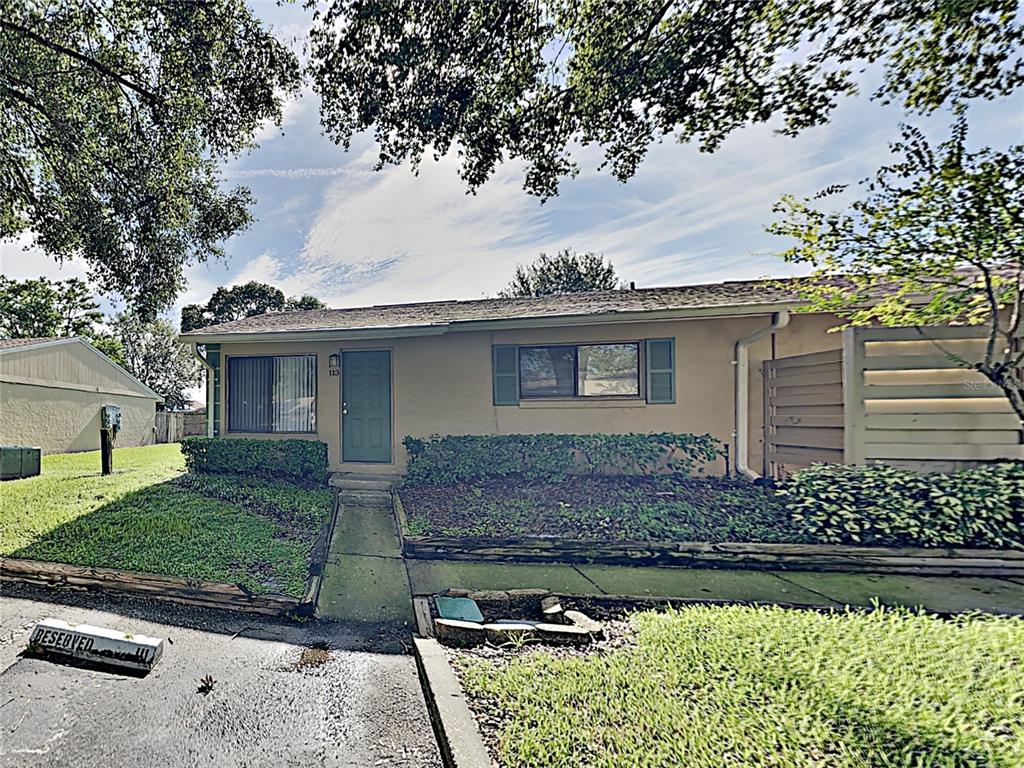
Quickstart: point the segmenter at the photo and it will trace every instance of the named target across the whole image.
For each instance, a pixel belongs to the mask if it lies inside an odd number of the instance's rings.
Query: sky
[[[227,260],[190,267],[187,288],[169,315],[176,322],[183,303],[205,303],[215,288],[255,280],[276,284],[288,295],[311,293],[333,307],[493,296],[510,280],[516,266],[565,248],[602,253],[614,264],[621,278],[642,287],[747,279],[797,274],[776,255],[790,243],[765,233],[773,203],[785,193],[806,197],[831,184],[856,183],[888,159],[888,143],[897,137],[902,111],[873,102],[864,95],[841,102],[829,124],[790,138],[774,134],[771,126],[755,126],[733,133],[713,156],[668,140],[652,148],[639,173],[625,185],[599,170],[600,149],[578,151],[579,176],[563,181],[559,196],[544,203],[522,191],[522,168],[505,164],[476,195],[467,195],[453,158],[424,161],[417,176],[406,165],[375,172],[376,149],[370,136],[357,137],[348,153],[321,135],[317,98],[308,89],[286,105],[281,129],[268,124],[258,133],[259,147],[224,166],[225,185],[247,185],[256,196],[255,224],[226,243]],[[1019,97],[971,107],[972,143],[1005,146],[1024,138],[1024,104]],[[57,264],[37,250],[24,251],[25,237],[19,243],[0,243],[0,269],[10,278],[85,276],[80,263]],[[259,15],[283,38],[299,47],[310,16],[301,4],[279,5],[261,1],[251,3]],[[951,116],[942,114],[912,120],[937,140],[943,136]],[[101,297],[104,310],[118,309],[118,303]],[[869,72],[863,92],[871,91]]]

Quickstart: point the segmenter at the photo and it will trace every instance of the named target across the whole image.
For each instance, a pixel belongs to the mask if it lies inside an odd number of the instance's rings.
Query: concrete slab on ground
[[[779,574],[781,578],[823,594],[842,604],[869,605],[875,597],[884,605],[922,606],[931,611],[949,613],[977,610],[998,613],[1024,614],[1024,585],[1015,584],[1009,580],[965,577],[945,577],[804,572],[788,571]]]
[[[399,558],[391,558],[355,555],[341,555],[332,557],[325,568],[317,610],[318,617],[349,622],[386,623],[407,623],[411,625],[413,621],[413,610],[404,561]]]
[[[412,657],[380,649],[380,634],[338,623],[310,621],[300,624],[231,613],[164,604],[125,597],[5,584],[0,606],[0,765],[12,768],[63,768],[67,766],[116,766],[123,768],[218,766],[360,768],[372,766],[439,768],[440,761]],[[34,623],[48,616],[167,639],[162,659],[148,676],[139,678],[19,656]],[[215,681],[206,693],[199,691],[200,679],[208,675]],[[299,663],[305,649],[316,649],[308,666]]]
[[[392,513],[387,508],[344,505],[339,516],[330,547],[328,558],[334,558],[341,555],[352,554],[391,557],[402,557],[401,547]]]
[[[699,569],[581,565],[576,569],[608,594],[635,597],[646,596],[784,603],[813,606],[836,606],[834,602],[823,596],[781,579],[769,572],[750,570]]]
[[[408,559],[407,564],[410,581],[414,595],[434,594],[448,588],[478,589],[545,588],[555,592],[579,595],[600,595],[602,590],[570,565],[484,563],[476,562]]]

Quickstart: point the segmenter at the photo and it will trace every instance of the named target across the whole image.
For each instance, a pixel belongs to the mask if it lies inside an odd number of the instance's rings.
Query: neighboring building
[[[154,414],[161,397],[82,338],[0,339],[0,444],[39,446],[46,453],[64,453],[98,449],[100,444],[100,412],[103,405],[118,405],[121,410],[121,429],[116,438],[115,447],[127,447],[151,444],[154,440]]]
[[[844,461],[845,421],[863,410],[861,404],[844,410],[843,376],[867,376],[843,361],[844,334],[827,332],[839,322],[832,314],[788,313],[800,303],[786,285],[750,281],[527,298],[440,302],[265,314],[184,333],[183,340],[199,345],[209,367],[208,430],[214,436],[315,438],[327,443],[332,471],[401,474],[406,461],[402,437],[441,434],[686,432],[712,434],[731,449],[732,466],[751,476],[767,471],[774,473],[817,460]],[[873,434],[873,442],[888,441],[910,459],[953,461],[1024,455],[1019,427],[1005,402],[972,380],[970,387],[939,387],[927,429],[942,427],[942,407],[959,414],[966,397],[988,399],[955,419],[964,436],[943,432],[910,434],[916,421],[908,416],[897,434]],[[784,393],[765,404],[764,361],[798,367],[777,376],[768,391]],[[980,373],[939,371],[959,383]],[[894,386],[891,392],[908,399],[907,386]],[[943,441],[953,440],[957,452],[942,452]],[[907,384],[898,370],[885,381]],[[921,410],[917,400],[907,400],[909,414]],[[926,447],[915,452],[906,445],[919,439]],[[870,397],[887,397],[873,388]]]

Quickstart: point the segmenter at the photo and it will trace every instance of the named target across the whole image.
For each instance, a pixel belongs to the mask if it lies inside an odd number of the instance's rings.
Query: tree
[[[526,268],[518,264],[513,279],[505,289],[499,292],[499,296],[504,298],[545,296],[546,295],[608,290],[616,290],[621,287],[613,266],[600,255],[592,253],[581,254],[565,249],[553,257],[542,253],[539,258]]]
[[[286,300],[284,310],[289,311],[321,310],[329,308],[324,302],[317,298],[309,294],[305,294],[299,297],[291,297]]]
[[[121,340],[111,333],[105,331],[94,336],[89,340],[92,346],[115,362],[123,367],[127,367],[127,361],[125,352],[125,348]]]
[[[164,398],[164,407],[168,409],[183,408],[188,399],[187,390],[198,386],[202,380],[202,368],[187,346],[179,340],[177,331],[171,323],[161,318],[147,322],[137,315],[129,313],[120,313],[111,320],[112,335],[123,345],[126,369],[136,377]]]
[[[46,278],[30,279],[22,281],[12,280],[0,274],[0,338],[68,337],[79,336],[90,338],[95,335],[95,325],[102,321],[103,317],[86,283],[75,277],[64,281],[51,281]]]
[[[187,305],[182,308],[181,323],[181,332],[187,332],[208,326],[272,312],[291,310],[325,309],[326,305],[318,299],[309,295],[286,298],[281,290],[268,284],[254,281],[229,288],[218,287],[206,305]]]
[[[1004,152],[985,148],[972,153],[966,148],[967,124],[961,117],[948,140],[933,149],[920,131],[904,126],[902,140],[891,147],[898,161],[879,170],[872,181],[864,182],[865,195],[839,212],[821,212],[811,201],[785,197],[774,209],[785,217],[768,228],[773,233],[796,238],[799,243],[781,254],[788,261],[813,266],[815,277],[798,288],[810,311],[837,312],[852,325],[922,326],[940,324],[984,325],[987,339],[983,361],[975,363],[949,353],[958,364],[977,369],[1005,393],[1024,426],[1024,349],[1021,342],[1024,302],[1024,145],[1016,145]],[[818,197],[841,192],[844,187],[830,187]]]
[[[251,196],[246,188],[220,188],[222,161],[254,145],[252,136],[268,119],[280,123],[282,98],[298,87],[298,65],[295,56],[260,25],[243,0],[205,0],[201,2],[157,2],[153,0],[86,0],[34,3],[0,0],[0,223],[0,239],[31,233],[32,244],[58,260],[83,258],[91,282],[104,292],[120,294],[132,308],[149,317],[172,302],[183,284],[184,266],[224,254],[220,242],[249,225]]]
[[[460,174],[471,191],[481,186],[504,160],[522,160],[526,166],[525,189],[544,198],[557,194],[559,180],[578,171],[570,148],[597,144],[605,150],[604,166],[623,182],[634,174],[651,143],[670,135],[712,152],[732,130],[777,119],[786,135],[827,122],[839,100],[856,92],[859,72],[872,63],[881,66],[884,79],[874,98],[900,101],[907,110],[924,113],[973,98],[1007,95],[1024,80],[1020,51],[1024,28],[1017,18],[1017,0],[783,0],[641,0],[624,4],[591,0],[507,0],[497,3],[457,0],[445,2],[334,0],[316,16],[308,48],[314,87],[321,97],[324,133],[347,149],[354,134],[373,129],[379,148],[378,168],[411,160],[415,169],[426,152],[438,158],[456,146],[461,160]]]

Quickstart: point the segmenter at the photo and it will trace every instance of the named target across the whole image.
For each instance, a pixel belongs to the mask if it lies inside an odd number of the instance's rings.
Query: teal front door
[[[390,462],[392,458],[391,411],[391,356],[389,351],[355,351],[342,353],[342,461],[347,462]]]

